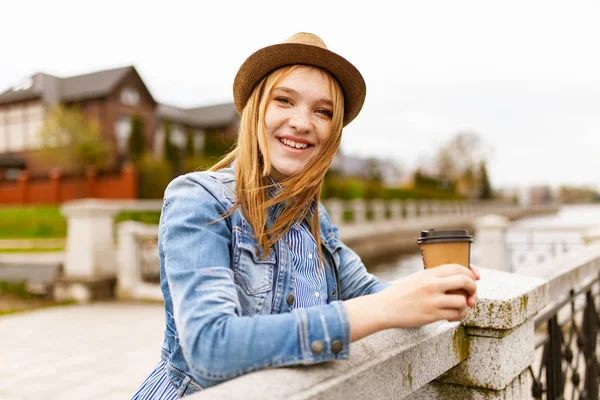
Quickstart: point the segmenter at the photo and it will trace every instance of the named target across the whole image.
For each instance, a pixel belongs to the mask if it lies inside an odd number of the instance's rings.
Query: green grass
[[[66,237],[67,228],[66,219],[60,212],[58,207],[12,207],[8,208],[0,208],[0,239],[50,238],[62,238]]]
[[[26,291],[25,287],[26,283],[23,281],[16,282],[0,281],[0,294],[10,294],[22,299],[30,299],[36,296]]]
[[[67,226],[66,219],[60,212],[59,207],[43,206],[37,207],[14,207],[0,208],[0,239],[19,239],[42,238],[66,238]],[[126,211],[118,214],[115,219],[115,223],[131,220],[151,224],[158,224],[160,216],[160,211],[146,211],[142,212]],[[45,251],[45,249],[33,249],[34,252],[41,251]],[[8,249],[10,253],[14,249]],[[61,249],[53,249],[57,251]]]
[[[147,224],[158,225],[161,212],[159,211],[149,211],[141,212],[129,211],[125,211],[118,214],[115,218],[115,224],[125,221],[134,221],[141,222]]]
[[[64,248],[0,248],[0,253],[34,253],[55,252],[64,251]]]

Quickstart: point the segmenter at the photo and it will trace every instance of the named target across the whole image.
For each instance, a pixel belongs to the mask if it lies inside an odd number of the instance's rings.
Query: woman
[[[348,357],[349,343],[377,331],[390,328],[415,327],[438,320],[457,320],[463,318],[475,303],[477,271],[452,264],[414,274],[393,284],[384,284],[367,272],[359,257],[339,240],[338,232],[319,201],[323,178],[340,143],[342,128],[358,115],[365,97],[365,84],[360,72],[345,59],[330,51],[316,34],[298,33],[283,43],[261,49],[249,57],[241,67],[234,82],[234,98],[241,120],[237,147],[209,171],[192,173],[175,179],[166,190],[159,231],[159,252],[161,264],[161,287],[165,300],[166,327],[161,360],[133,398],[171,399],[184,396],[246,373],[270,367],[316,363]],[[447,293],[458,289],[465,290],[469,296]]]

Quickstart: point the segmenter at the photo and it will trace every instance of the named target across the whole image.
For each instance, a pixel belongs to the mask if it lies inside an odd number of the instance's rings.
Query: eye
[[[291,104],[291,100],[287,98],[283,97],[276,97],[274,100],[281,103],[286,104]]]
[[[329,117],[329,118],[333,117],[333,112],[329,110],[325,109],[318,109],[316,112],[325,116]]]

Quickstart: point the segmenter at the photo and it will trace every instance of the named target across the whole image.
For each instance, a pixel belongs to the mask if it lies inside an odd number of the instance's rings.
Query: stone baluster
[[[506,239],[506,232],[509,222],[507,218],[502,216],[492,214],[476,219],[474,223],[476,231],[476,241],[480,249],[481,257],[481,265],[491,269],[512,272],[512,267],[509,261]]]
[[[385,213],[386,209],[386,205],[384,201],[376,199],[371,201],[370,204],[371,209],[373,213],[373,221],[376,222],[380,222],[386,220],[386,216]]]
[[[409,200],[405,200],[405,204],[406,216],[407,219],[413,219],[417,217],[417,205],[415,201],[414,200],[408,199]]]
[[[401,201],[399,200],[393,200],[390,203],[391,220],[399,220],[403,219],[403,205]]]
[[[358,224],[365,223],[366,221],[366,205],[364,200],[360,199],[356,199],[351,202],[353,214],[353,223]]]
[[[344,202],[339,199],[332,199],[325,200],[325,206],[333,224],[338,226],[344,223],[343,215],[344,213]]]

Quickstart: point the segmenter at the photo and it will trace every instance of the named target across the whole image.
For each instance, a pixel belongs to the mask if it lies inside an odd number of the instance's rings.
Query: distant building
[[[202,148],[206,134],[220,132],[230,134],[238,129],[239,120],[233,103],[205,107],[184,109],[157,103],[134,67],[129,66],[121,68],[100,71],[78,76],[62,78],[38,72],[0,94],[0,177],[11,178],[18,176],[19,170],[27,169],[35,175],[45,172],[32,153],[41,146],[39,132],[48,109],[57,104],[78,105],[88,117],[99,122],[102,136],[111,142],[115,150],[114,159],[117,164],[124,159],[127,153],[127,145],[133,115],[138,114],[144,123],[144,132],[149,147],[159,154],[162,150],[162,140],[164,121],[170,121],[172,128],[172,143],[181,148],[185,147],[187,131],[196,136],[195,144],[198,150]]]
[[[374,158],[364,158],[356,156],[345,155],[339,150],[334,157],[330,168],[340,176],[347,177],[353,177],[363,179],[372,179],[377,177],[381,180],[383,185],[387,187],[399,187],[405,178],[402,170],[397,164],[390,160],[382,160]]]

